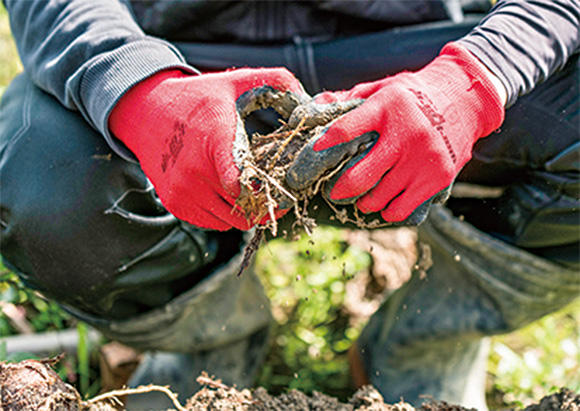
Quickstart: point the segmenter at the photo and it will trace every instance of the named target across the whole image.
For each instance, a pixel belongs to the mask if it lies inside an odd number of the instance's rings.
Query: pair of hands
[[[363,101],[360,106],[337,119],[301,153],[301,158],[289,172],[287,183],[297,189],[307,186],[344,159],[345,154],[364,141],[369,147],[364,153],[353,159],[331,183],[327,194],[332,201],[357,204],[362,213],[379,212],[387,222],[400,222],[409,218],[414,224],[425,217],[425,212],[413,220],[415,210],[422,210],[451,184],[460,170],[470,158],[473,145],[480,138],[488,135],[503,122],[504,102],[486,67],[461,46],[450,43],[434,61],[416,73],[402,73],[379,81],[361,84],[348,91],[322,93],[310,99],[294,76],[284,69],[245,69],[194,76],[171,70],[158,73],[129,90],[112,111],[109,121],[110,130],[134,153],[167,209],[177,217],[199,227],[220,230],[232,228],[249,229],[250,225],[241,212],[235,212],[235,202],[240,192],[238,177],[240,172],[233,159],[233,146],[240,127],[240,102],[250,94],[267,89],[306,105],[332,105],[351,100]]]

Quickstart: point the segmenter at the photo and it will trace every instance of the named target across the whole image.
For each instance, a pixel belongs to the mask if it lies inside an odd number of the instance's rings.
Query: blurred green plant
[[[340,229],[318,227],[312,238],[303,237],[296,241],[275,240],[262,247],[257,255],[257,267],[271,302],[277,324],[273,346],[257,382],[275,394],[295,387],[308,393],[317,390],[345,399],[353,392],[349,384],[347,361],[344,353],[358,337],[364,324],[353,328],[342,310],[345,282],[371,262],[367,253],[344,242]],[[576,301],[562,310],[539,320],[518,331],[492,338],[492,350],[488,364],[488,401],[491,409],[522,407],[538,401],[544,396],[564,386],[580,393],[580,301]]]
[[[0,74],[0,96],[2,95],[5,88],[12,78],[22,71],[22,66],[11,35],[7,13],[1,1],[0,4]]]
[[[89,392],[90,380],[90,346],[88,334],[88,327],[85,323],[79,322],[77,325],[77,330],[79,338],[77,350],[78,370],[80,392],[85,393]]]
[[[277,239],[269,242],[258,251],[256,266],[272,304],[273,312],[277,324],[272,348],[257,383],[266,387],[273,393],[279,393],[289,389],[299,389],[307,393],[317,390],[345,399],[351,393],[346,352],[361,331],[349,326],[349,319],[342,309],[345,295],[345,282],[359,271],[371,264],[370,255],[356,247],[350,246],[343,240],[339,230],[332,228],[317,228],[312,237],[302,236],[296,241]]]
[[[56,303],[45,299],[31,289],[25,287],[20,281],[16,275],[0,264],[0,337],[17,334],[23,332],[22,327],[26,328],[30,327],[30,332],[40,332],[66,329],[73,325],[73,318],[67,313]],[[9,310],[15,314],[11,317],[5,313]]]
[[[488,364],[489,380],[489,403],[499,394],[502,403],[496,405],[503,407],[525,407],[563,386],[580,393],[580,301],[576,301],[559,312],[545,317],[515,332],[502,336],[495,337],[492,341],[491,354]]]

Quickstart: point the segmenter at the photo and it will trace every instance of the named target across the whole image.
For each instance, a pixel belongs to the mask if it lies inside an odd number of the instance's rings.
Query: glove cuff
[[[469,51],[458,43],[452,42],[444,46],[437,60],[452,63],[461,70],[463,75],[468,82],[457,80],[463,90],[459,90],[463,98],[467,97],[466,106],[469,106],[470,111],[477,126],[474,136],[476,140],[490,134],[502,124],[505,114],[505,108],[503,100],[496,83],[494,83],[486,66],[482,63]]]
[[[137,84],[121,97],[111,112],[108,123],[109,129],[114,136],[120,140],[139,158],[139,147],[146,142],[147,137],[156,129],[156,121],[159,113],[156,113],[159,107],[164,107],[169,101],[162,101],[165,99],[170,99],[172,96],[157,92],[159,86],[164,82],[170,79],[177,79],[189,76],[182,71],[172,69],[159,72],[151,76]]]

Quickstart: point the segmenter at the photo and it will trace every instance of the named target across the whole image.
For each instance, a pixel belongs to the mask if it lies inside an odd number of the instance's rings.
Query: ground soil
[[[204,387],[183,405],[174,400],[175,409],[182,411],[381,411],[463,411],[464,407],[429,400],[419,409],[403,402],[395,404],[385,404],[381,395],[371,386],[363,387],[356,392],[347,403],[341,403],[335,398],[316,392],[309,396],[296,390],[292,390],[279,396],[271,396],[262,388],[251,390],[246,389],[239,391],[203,374],[198,380]],[[150,386],[134,390],[122,390],[106,393],[87,401],[82,401],[78,392],[71,386],[63,382],[51,367],[56,360],[37,361],[33,360],[27,360],[14,364],[0,363],[0,409],[6,411],[27,410],[62,411],[102,411],[123,410],[122,403],[117,399],[123,395],[156,390],[165,392],[171,398],[174,394],[165,387]],[[524,411],[554,411],[559,410],[580,411],[580,396],[563,387],[559,392],[546,397],[537,404],[527,407]]]
[[[39,410],[43,409],[68,411],[78,410],[82,403],[79,393],[71,386],[63,382],[58,375],[52,370],[51,365],[59,360],[55,359],[42,361],[26,360],[16,364],[0,363],[0,410]]]

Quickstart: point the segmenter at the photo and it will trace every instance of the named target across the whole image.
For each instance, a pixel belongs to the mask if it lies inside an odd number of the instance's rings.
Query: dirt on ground
[[[197,380],[203,387],[183,405],[177,401],[177,396],[166,387],[148,386],[107,392],[84,402],[75,388],[63,382],[52,368],[57,359],[43,361],[27,360],[17,363],[0,363],[0,409],[4,411],[36,410],[43,411],[108,411],[124,409],[119,397],[153,391],[162,391],[171,398],[174,404],[174,409],[180,411],[416,411],[462,411],[467,409],[460,406],[429,400],[420,408],[415,408],[408,403],[386,404],[379,392],[370,386],[363,387],[354,394],[347,403],[342,403],[335,398],[316,392],[309,396],[297,390],[293,390],[278,396],[270,396],[264,388],[238,390],[202,374]],[[545,397],[539,403],[527,407],[524,411],[554,411],[559,410],[580,411],[580,395],[563,387],[559,392]]]
[[[26,360],[19,363],[0,363],[0,410],[57,410],[68,411],[79,410],[82,403],[81,397],[75,388],[63,382],[51,367],[59,360],[57,359],[39,361],[33,360]]]

